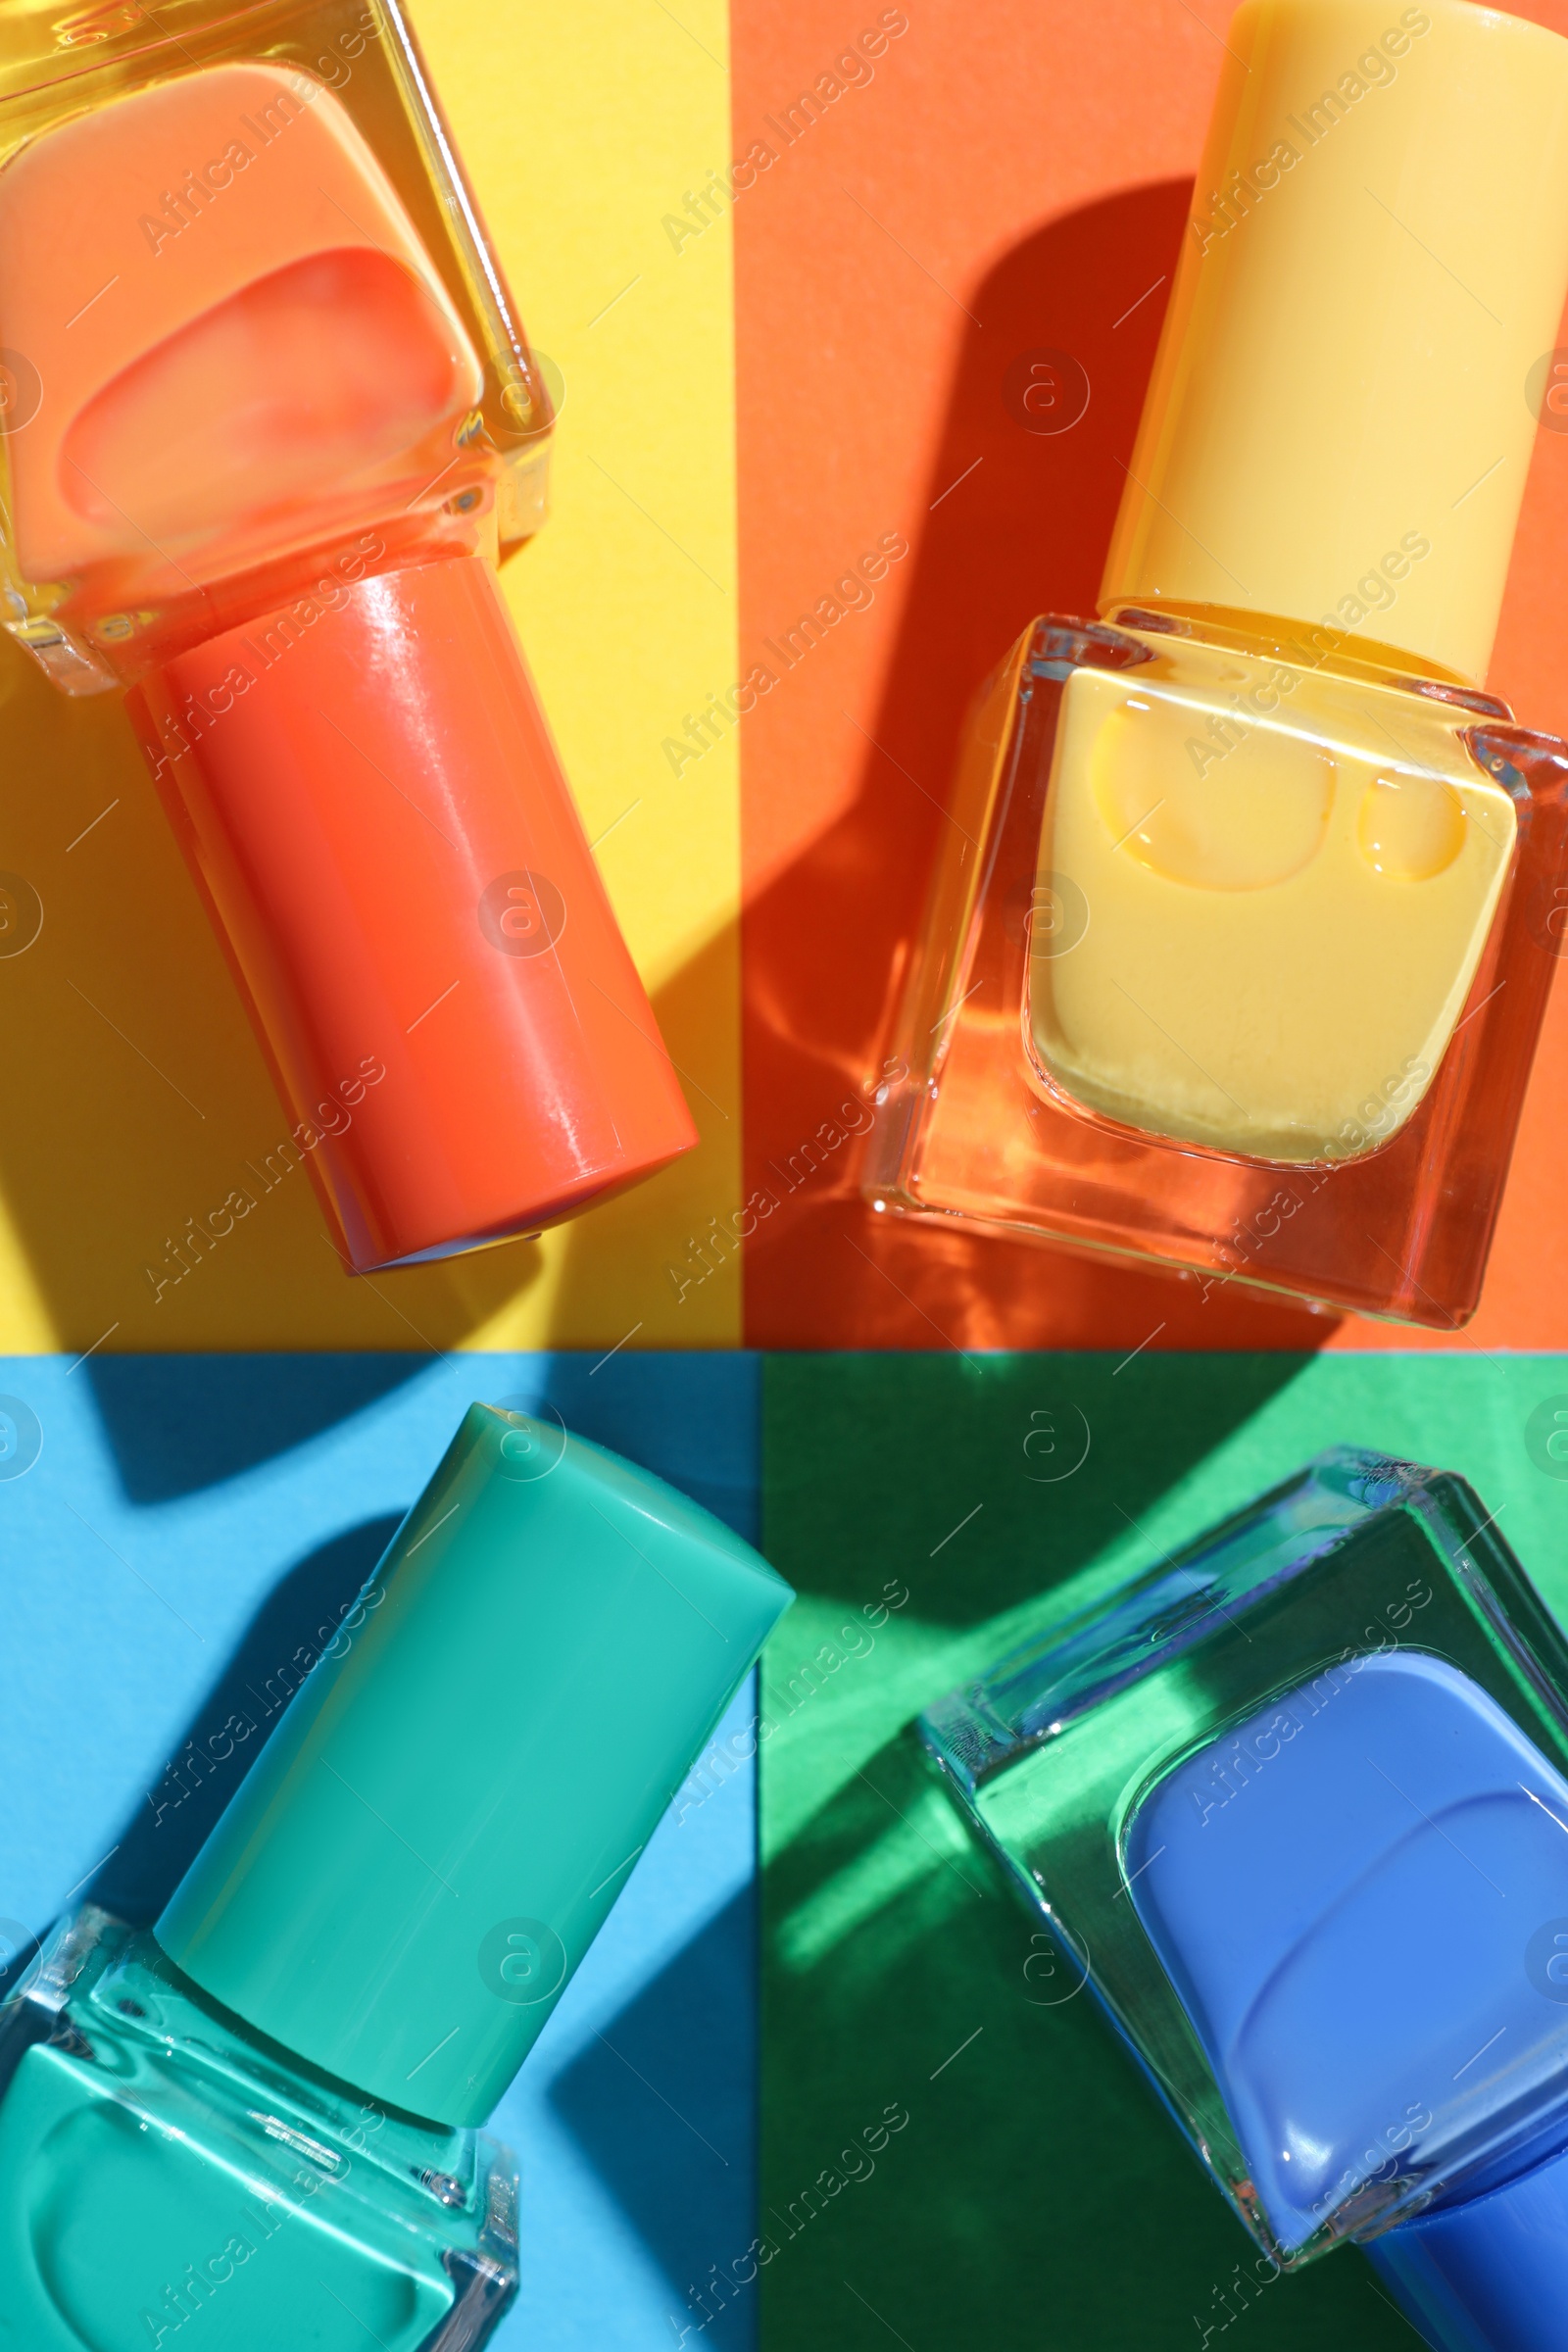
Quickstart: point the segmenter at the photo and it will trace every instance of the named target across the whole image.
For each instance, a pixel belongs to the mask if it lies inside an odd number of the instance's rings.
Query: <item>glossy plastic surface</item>
[[[1394,7],[1385,0],[1244,0],[1224,28],[1217,93],[1100,603],[1249,606],[1254,612],[1343,616],[1447,677],[1480,681],[1487,673],[1545,375],[1568,280],[1568,43],[1543,24],[1461,0]],[[1399,572],[1400,540],[1429,533],[1429,560]]]
[[[1568,1771],[1568,1648],[1476,1496],[1456,1478],[1344,1449],[1076,1620],[1056,1625],[922,1718],[921,1735],[962,1810],[1135,2053],[1269,2256],[1292,2262],[1494,2180],[1498,2163],[1527,2164],[1564,2133],[1568,2015],[1527,1980],[1528,1937],[1568,1906],[1562,1833],[1549,1813]],[[1309,2122],[1310,2150],[1275,2129],[1285,2110]]]
[[[157,1926],[159,1943],[206,1991],[263,2032],[371,2095],[455,2124],[484,2119],[533,2044],[668,1802],[793,1594],[742,1539],[661,1481],[551,1424],[476,1404],[335,1641],[316,1665]]]
[[[63,1923],[0,2016],[0,2342],[10,2352],[165,2352],[191,2328],[228,2352],[353,2352],[372,2340],[389,2352],[477,2352],[516,2290],[516,2167],[508,2150],[471,2132],[430,2130],[293,2062],[208,2002],[145,1937],[89,1906]]]
[[[867,1163],[866,1190],[888,1211],[1114,1252],[1396,1319],[1451,1330],[1474,1311],[1549,984],[1568,874],[1568,747],[1514,727],[1504,705],[1333,651],[1334,634],[1279,627],[1272,636],[1128,611],[1112,625],[1042,620],[1019,642],[977,707],[890,1056],[908,1069],[884,1105]],[[1223,806],[1234,776],[1298,803],[1302,760],[1323,776],[1305,838],[1278,871],[1285,820],[1261,828],[1265,872]],[[1167,714],[1152,759],[1130,741],[1129,703]],[[1384,821],[1405,794],[1428,804],[1414,848]],[[1085,882],[1054,865],[1058,838],[1094,848]],[[1112,725],[1063,726],[1068,696]]]
[[[0,568],[6,621],[67,692],[90,692],[132,680],[172,652],[307,594],[349,563],[385,570],[421,554],[504,551],[542,519],[550,405],[440,120],[412,34],[392,0],[272,0],[229,14],[208,0],[179,0],[155,14],[134,4],[61,16],[11,0],[0,16],[0,510],[9,517]]]
[[[1365,2250],[1386,2287],[1436,2352],[1558,2352],[1563,2340],[1562,2313],[1568,2271],[1568,2157],[1558,2156],[1480,2197],[1407,2223],[1376,2238]]]
[[[346,1260],[359,1272],[545,1227],[654,1171],[698,1140],[638,974],[623,945],[489,564],[466,558],[363,579],[312,605],[266,616],[178,657],[132,693],[131,710],[163,796],[270,1060],[291,1129],[272,1157],[309,1166]]]

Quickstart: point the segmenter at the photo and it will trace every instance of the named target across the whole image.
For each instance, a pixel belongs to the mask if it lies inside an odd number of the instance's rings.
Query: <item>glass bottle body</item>
[[[1109,623],[1036,622],[990,684],[974,714],[891,1059],[906,1072],[887,1100],[868,1160],[867,1192],[884,1210],[1143,1258],[1218,1283],[1240,1280],[1343,1308],[1452,1329],[1474,1310],[1568,897],[1568,746],[1518,729],[1497,700],[1321,648],[1322,634],[1122,610]]]
[[[191,645],[303,600],[331,611],[355,582],[436,556],[506,553],[543,519],[551,404],[438,114],[414,37],[393,0],[267,0],[233,14],[185,0],[156,14],[122,1],[62,19],[32,5],[7,6],[0,31],[0,501],[6,523],[0,589],[7,624],[68,693],[123,686]]]
[[[1549,1973],[1568,1901],[1568,1646],[1476,1497],[1461,1480],[1342,1448],[1094,1609],[1046,1633],[922,1717],[919,1734],[960,1809],[1035,1915],[1063,1991],[1086,1983],[1147,2072],[1268,2261],[1286,2267],[1521,2176],[1568,2143],[1568,2011]]]
[[[319,2352],[353,2352],[370,2336],[392,2352],[466,2352],[486,2341],[514,2296],[516,2281],[516,2169],[507,2149],[478,2133],[421,2125],[301,2066],[204,1998],[148,1938],[88,1905],[61,1924],[0,2014],[0,2163],[9,2191],[0,2232],[0,2344],[24,2352],[165,2352],[207,2313],[201,2338],[217,2326],[226,2352],[265,2352],[284,2341]]]

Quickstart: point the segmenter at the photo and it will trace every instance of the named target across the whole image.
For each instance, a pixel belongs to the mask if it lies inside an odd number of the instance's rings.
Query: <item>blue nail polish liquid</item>
[[[966,1814],[1110,2014],[1270,2262],[1292,2269],[1348,2237],[1362,2242],[1388,2289],[1439,2352],[1565,2352],[1568,2327],[1568,1646],[1474,1494],[1459,1479],[1346,1449],[1335,1452],[1089,1614],[1053,1629],[922,1718],[921,1736]]]

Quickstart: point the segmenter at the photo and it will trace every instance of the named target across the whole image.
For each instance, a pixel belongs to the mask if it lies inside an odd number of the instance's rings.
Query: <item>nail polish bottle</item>
[[[1568,901],[1568,748],[1523,729],[1483,684],[1568,275],[1568,42],[1537,25],[1456,0],[1396,10],[1370,0],[1247,0],[1236,16],[1161,342],[1102,582],[1099,620],[1034,620],[983,693],[972,721],[889,1066],[902,1065],[867,1165],[867,1191],[879,1210],[1148,1260],[1214,1283],[1243,1282],[1344,1309],[1452,1329],[1474,1311]]]
[[[374,1574],[294,1698],[150,1936],[87,1906],[62,1922],[0,2014],[0,2347],[15,2352],[157,2352],[211,2336],[228,2352],[469,2352],[487,2339],[516,2289],[517,2170],[507,2149],[476,2132],[526,2056],[683,1777],[792,1594],[740,1538],[657,1479],[551,1425],[476,1404]]]
[[[1080,1617],[1054,1626],[921,1718],[920,1736],[968,1822],[1033,1912],[1056,1998],[1087,1988],[1130,2046],[1256,2245],[1199,2325],[1205,2342],[1286,2272],[1350,2238],[1362,2244],[1386,2286],[1439,2352],[1544,2352],[1559,2345],[1568,2253],[1568,1646],[1482,1502],[1459,1477],[1341,1448]]]
[[[542,520],[553,409],[396,0],[265,0],[239,9],[111,0],[70,15],[8,7],[0,37],[0,617],[68,695],[127,688],[129,713],[259,1035],[288,1115],[283,1157],[309,1165],[343,1258],[355,1270],[431,1258],[560,1221],[670,1161],[696,1134],[594,862],[494,574]]]

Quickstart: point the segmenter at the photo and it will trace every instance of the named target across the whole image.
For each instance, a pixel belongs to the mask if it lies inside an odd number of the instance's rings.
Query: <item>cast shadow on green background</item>
[[[1349,2352],[1381,2352],[1419,2341],[1351,2248],[1293,2276],[1273,2279],[1077,1980],[962,1835],[906,1729],[919,1708],[1006,1651],[1026,1632],[1141,1570],[1337,1443],[1360,1444],[1465,1473],[1558,1614],[1568,1608],[1568,1471],[1531,1443],[1531,1416],[1568,1387],[1568,1358],[1438,1355],[772,1356],[764,1361],[764,1548],[802,1595],[770,1644],[762,1675],[763,2145],[762,2352],[871,2352],[896,2338],[914,2352],[980,2340],[1045,2352],[1235,2342],[1266,2352],[1334,2341]]]

